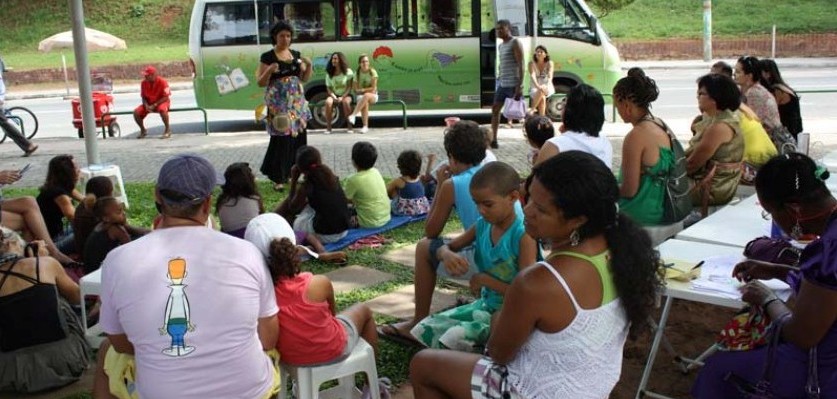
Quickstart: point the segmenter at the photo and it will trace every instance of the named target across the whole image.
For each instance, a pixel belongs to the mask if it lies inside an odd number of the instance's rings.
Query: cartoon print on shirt
[[[186,285],[182,283],[186,275],[186,259],[176,258],[168,261],[168,270],[167,275],[171,282],[169,286],[171,290],[167,301],[163,326],[159,330],[161,335],[167,334],[171,336],[171,346],[163,349],[162,353],[169,356],[174,357],[186,356],[195,350],[195,346],[186,346],[184,338],[187,332],[191,332],[195,330],[195,326],[191,323],[189,302],[185,292]]]

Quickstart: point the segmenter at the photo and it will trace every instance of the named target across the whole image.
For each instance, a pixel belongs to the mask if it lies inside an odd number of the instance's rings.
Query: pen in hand
[[[698,262],[695,266],[690,269],[691,270],[689,271],[694,270],[701,267],[704,263],[704,261],[699,261],[701,262]]]

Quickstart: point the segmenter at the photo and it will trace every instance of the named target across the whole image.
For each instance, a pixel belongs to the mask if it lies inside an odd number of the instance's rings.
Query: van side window
[[[466,0],[417,0],[415,13],[417,13],[417,31],[419,37],[461,37],[474,36],[472,21],[471,3]]]
[[[294,31],[293,42],[314,42],[324,40],[330,41],[335,39],[336,32],[333,3],[329,1],[313,0],[293,1],[260,2],[259,9],[260,43],[265,44],[270,44],[269,30],[277,21],[284,20],[293,25]]]
[[[398,0],[346,0],[337,2],[344,5],[344,9],[340,11],[341,22],[340,31],[341,37],[351,39],[387,39],[396,37],[396,27],[400,26],[403,15],[402,2]]]
[[[253,3],[235,3],[231,4],[211,3],[206,6],[203,22],[202,46],[256,45],[256,38],[257,26],[254,7]]]

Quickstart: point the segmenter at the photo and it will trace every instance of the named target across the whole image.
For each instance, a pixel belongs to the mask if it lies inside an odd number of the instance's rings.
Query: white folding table
[[[744,303],[740,301],[709,292],[691,290],[691,283],[678,282],[668,280],[664,292],[665,300],[657,327],[654,334],[648,359],[645,366],[636,395],[637,399],[647,397],[666,399],[672,398],[646,390],[656,356],[664,336],[664,332],[673,300],[680,299],[732,308],[741,308]],[[674,259],[697,263],[711,256],[742,255],[742,248],[725,245],[670,239],[657,247],[662,259]]]
[[[92,347],[98,347],[103,339],[100,335],[102,332],[98,323],[93,326],[87,326],[87,315],[85,303],[85,295],[101,295],[101,267],[99,269],[82,277],[79,282],[81,298],[81,306],[82,316],[81,314],[82,324],[86,338]]]
[[[750,241],[761,236],[770,235],[771,220],[765,220],[762,216],[762,209],[758,202],[757,196],[753,195],[734,205],[726,206],[678,233],[674,238],[680,240],[708,243],[742,248]]]

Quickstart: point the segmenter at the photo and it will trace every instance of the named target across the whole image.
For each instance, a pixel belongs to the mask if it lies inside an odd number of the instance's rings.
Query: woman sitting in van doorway
[[[543,45],[538,45],[535,49],[532,61],[529,62],[528,68],[530,75],[530,114],[536,112],[540,115],[546,115],[547,98],[556,92],[555,91],[552,81],[554,73],[554,67],[547,50]]]
[[[355,124],[356,114],[361,113],[363,126],[360,132],[364,133],[368,132],[368,127],[369,109],[370,105],[375,104],[378,100],[377,86],[378,82],[378,74],[376,70],[371,67],[370,60],[366,54],[362,54],[358,60],[358,72],[354,81],[354,90],[356,94],[356,106],[354,110],[348,117],[350,128]]]

